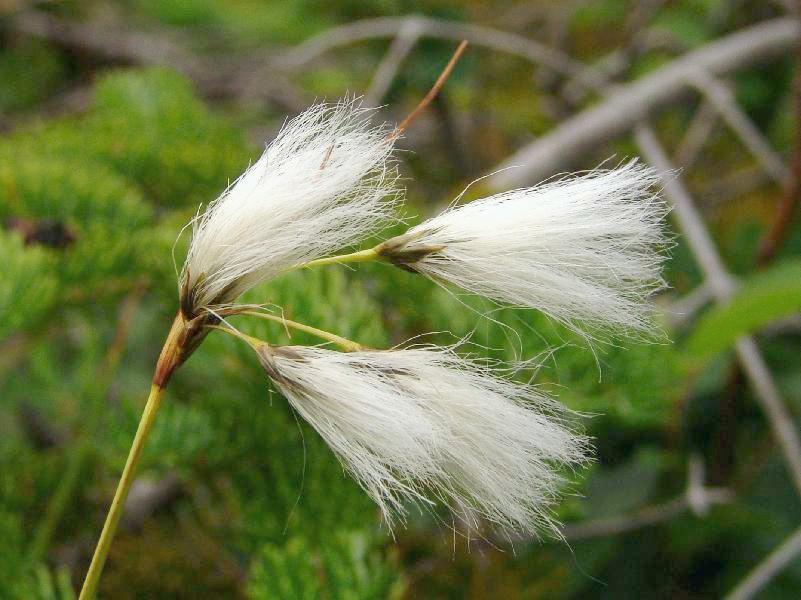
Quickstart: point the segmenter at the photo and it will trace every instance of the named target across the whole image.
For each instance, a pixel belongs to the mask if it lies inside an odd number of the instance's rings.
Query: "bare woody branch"
[[[686,168],[692,166],[696,161],[709,137],[712,133],[718,121],[718,112],[708,99],[704,98],[694,114],[683,136],[674,153],[674,161],[678,167]]]
[[[660,504],[646,507],[623,515],[589,520],[563,526],[562,533],[567,541],[573,541],[597,537],[602,537],[621,534],[666,522],[692,509],[687,494],[682,495]],[[717,488],[704,488],[705,499],[709,505],[725,504],[731,501],[731,494],[725,490]]]
[[[412,18],[403,25],[394,39],[377,69],[374,75],[369,88],[365,95],[365,102],[369,105],[377,105],[384,98],[397,75],[403,62],[410,53],[419,40],[421,32],[420,23]]]
[[[754,597],[782,570],[801,553],[801,527],[799,527],[787,540],[772,552],[730,593],[726,596],[724,600],[746,600]]]
[[[562,529],[563,536],[570,541],[621,534],[668,521],[688,511],[699,517],[704,517],[712,506],[729,503],[733,498],[733,494],[725,488],[709,487],[704,485],[705,473],[704,465],[699,457],[692,456],[689,463],[687,483],[684,493],[664,503],[645,507],[623,515],[589,520],[565,525]]]
[[[652,129],[646,125],[638,125],[635,134],[636,140],[646,160],[664,174],[663,178],[664,192],[673,204],[675,217],[692,252],[703,272],[708,286],[717,301],[724,303],[730,299],[735,289],[734,281],[726,269],[704,223],[689,194],[677,176],[670,174],[673,167]],[[801,495],[801,444],[794,420],[783,402],[777,387],[753,338],[744,336],[736,342],[736,352],[743,370],[748,378],[756,398],[767,418],[784,455],[785,461],[798,494]]]
[[[605,80],[595,75],[583,65],[564,54],[534,40],[515,34],[487,27],[414,15],[405,17],[387,17],[361,20],[328,30],[296,47],[277,59],[276,64],[286,70],[304,68],[321,56],[333,49],[369,39],[394,37],[413,22],[420,36],[457,41],[466,40],[473,45],[515,55],[574,78],[586,86],[600,89],[605,84]]]
[[[779,249],[788,232],[789,226],[801,202],[801,43],[797,43],[795,50],[796,70],[792,89],[795,121],[795,137],[790,166],[790,173],[784,194],[779,203],[774,219],[765,235],[761,241],[757,261],[757,266],[764,266],[771,261]]]
[[[786,52],[795,42],[799,35],[799,24],[792,18],[782,18],[765,22],[730,35],[687,54],[664,67],[630,84],[618,87],[601,103],[565,121],[548,134],[520,150],[504,162],[486,182],[493,189],[504,190],[537,182],[574,164],[577,159],[602,143],[624,134],[656,110],[686,95],[692,88],[692,77],[700,68],[714,76],[720,76]]]
[[[692,75],[691,82],[715,108],[732,130],[736,133],[743,143],[755,157],[766,173],[779,185],[787,184],[789,174],[782,158],[772,148],[753,122],[737,104],[730,89],[724,84],[701,69]]]

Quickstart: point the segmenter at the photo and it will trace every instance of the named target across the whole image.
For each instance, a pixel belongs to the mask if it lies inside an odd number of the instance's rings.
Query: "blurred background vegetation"
[[[0,598],[71,598],[85,571],[138,421],[156,357],[176,307],[175,261],[182,262],[187,235],[173,247],[183,225],[258,156],[285,120],[314,100],[365,92],[387,120],[400,120],[429,88],[464,32],[447,28],[469,23],[485,28],[466,32],[497,43],[473,44],[438,99],[401,142],[400,164],[408,191],[407,217],[413,221],[439,210],[473,180],[496,169],[513,152],[604,98],[597,88],[586,93],[569,74],[533,56],[528,39],[613,85],[652,75],[686,53],[764,21],[796,17],[791,2],[756,0],[395,1],[103,0],[44,2],[4,0],[0,10]],[[416,276],[380,265],[293,273],[249,292],[248,299],[282,305],[287,316],[380,348],[435,330],[431,341],[448,343],[467,334],[492,358],[511,360],[539,356],[544,364],[533,376],[572,408],[593,415],[582,422],[595,441],[596,463],[575,475],[558,512],[567,540],[463,540],[432,516],[412,512],[407,526],[388,533],[375,508],[313,431],[294,417],[246,348],[214,334],[173,379],[146,453],[100,587],[104,598],[710,598],[730,592],[801,524],[799,494],[761,402],[731,349],[736,336],[753,332],[781,402],[790,415],[801,412],[801,272],[801,228],[776,208],[792,206],[795,134],[794,54],[790,44],[774,57],[720,78],[734,107],[769,153],[756,158],[711,102],[691,93],[663,108],[652,120],[699,209],[729,271],[746,282],[728,309],[714,307],[692,249],[678,229],[668,275],[672,288],[656,299],[670,343],[622,339],[593,345],[531,311],[495,310],[492,320],[475,316],[493,307],[471,298],[459,298]],[[623,134],[574,159],[575,168],[591,168],[607,158],[639,155],[632,136]],[[794,559],[765,585],[761,598],[798,598],[801,560]],[[242,321],[245,332],[286,342],[280,327]],[[411,13],[437,19],[425,35],[397,18]],[[758,262],[759,248],[772,234],[778,252]],[[366,22],[373,34],[337,27]],[[467,196],[488,191],[480,181]]]

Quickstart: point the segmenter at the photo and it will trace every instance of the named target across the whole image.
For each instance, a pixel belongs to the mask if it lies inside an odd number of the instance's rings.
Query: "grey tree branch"
[[[697,187],[697,198],[703,198],[703,207],[712,207],[728,201],[735,196],[741,197],[746,196],[754,190],[772,180],[759,165],[753,164],[720,175],[719,179],[712,181],[699,181]]]
[[[562,529],[562,534],[569,541],[620,534],[658,524],[674,518],[691,509],[690,502],[686,494],[660,504],[649,506],[625,515],[590,520],[573,524],[565,524]],[[715,488],[705,488],[704,492],[706,501],[711,505],[728,503],[732,497],[726,490]]]
[[[686,325],[694,319],[695,315],[703,309],[713,298],[712,292],[706,283],[702,283],[691,291],[668,306],[664,312],[668,321],[673,328],[680,328]]]
[[[730,89],[724,84],[704,71],[699,69],[691,78],[692,83],[716,109],[730,127],[759,162],[763,169],[778,185],[784,185],[788,182],[789,172],[783,160],[773,149],[758,129],[744,112],[737,104]]]
[[[515,55],[574,78],[586,86],[599,89],[605,85],[605,81],[583,65],[564,54],[529,38],[484,26],[448,21],[415,15],[403,17],[385,17],[358,21],[328,30],[308,40],[279,57],[276,64],[285,70],[302,69],[322,55],[336,48],[369,39],[394,37],[412,21],[419,27],[420,37],[429,37],[459,41],[464,39],[472,44]]]
[[[692,119],[674,153],[674,163],[683,168],[691,167],[695,162],[709,137],[714,129],[718,119],[718,113],[708,99],[703,98],[701,103],[693,115]]]
[[[569,541],[620,534],[667,521],[687,511],[699,517],[705,516],[711,506],[728,503],[733,499],[732,493],[725,488],[709,487],[704,486],[705,470],[702,461],[697,457],[692,457],[689,464],[687,485],[683,494],[663,503],[645,507],[624,515],[587,520],[581,522],[565,524],[562,528],[562,535]]]
[[[387,52],[378,67],[374,75],[369,88],[365,95],[365,102],[369,105],[374,106],[380,103],[388,91],[398,72],[403,62],[417,43],[421,34],[420,22],[415,19],[411,19],[404,23],[393,40]]]
[[[640,124],[635,131],[636,140],[645,158],[663,174],[664,192],[673,204],[675,217],[692,252],[704,273],[708,285],[716,300],[723,303],[729,300],[735,289],[734,281],[727,271],[702,220],[689,194],[673,171],[673,166],[650,126]],[[741,337],[736,344],[736,352],[740,363],[768,420],[785,458],[786,463],[797,492],[801,496],[801,443],[792,416],[785,406],[757,345],[751,337]]]
[[[676,39],[670,32],[646,26],[664,2],[658,1],[635,4],[635,9],[624,28],[628,32],[629,42],[625,45],[610,52],[593,63],[589,68],[603,78],[610,84],[616,79],[624,75],[631,67],[636,58],[648,51],[657,49],[675,53],[685,52],[688,48]],[[588,90],[577,81],[571,79],[565,83],[563,92],[572,102],[579,102],[586,98]]]
[[[786,52],[795,42],[799,34],[799,25],[793,18],[781,18],[762,23],[732,34],[685,55],[651,74],[629,84],[617,88],[599,104],[565,121],[551,132],[520,150],[498,167],[498,171],[485,181],[493,189],[504,190],[537,182],[572,165],[577,159],[603,142],[617,137],[627,132],[657,109],[682,97],[692,89],[691,77],[700,68],[717,77]],[[519,168],[499,170],[513,165]]]
[[[753,597],[782,570],[801,553],[801,527],[799,527],[788,539],[772,552],[731,592],[726,596],[724,600],[746,600]]]

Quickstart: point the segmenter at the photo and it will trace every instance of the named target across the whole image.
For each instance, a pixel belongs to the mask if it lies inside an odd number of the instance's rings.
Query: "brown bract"
[[[181,366],[201,343],[209,331],[207,325],[214,324],[218,319],[209,313],[189,319],[186,318],[183,312],[179,310],[174,320],[158,360],[153,378],[153,384],[163,389],[176,369]]]
[[[408,271],[417,272],[413,265],[429,255],[440,251],[444,249],[445,245],[415,244],[416,241],[428,232],[424,231],[419,232],[409,233],[394,237],[380,244],[375,250],[378,255],[384,258],[394,265]]]

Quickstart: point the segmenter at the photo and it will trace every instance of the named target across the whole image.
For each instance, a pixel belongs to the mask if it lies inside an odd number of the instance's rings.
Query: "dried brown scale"
[[[218,312],[213,312],[197,305],[197,286],[205,278],[201,276],[192,288],[188,287],[189,276],[188,271],[182,282],[179,297],[179,309],[164,345],[157,363],[153,379],[153,383],[161,388],[165,387],[175,370],[183,364],[200,345],[210,330],[209,326],[217,325],[220,321],[220,314],[229,315],[236,314],[240,309],[225,309]],[[230,290],[226,289],[220,294],[219,303],[223,305],[225,296]]]
[[[306,361],[293,350],[289,347],[273,347],[268,344],[265,344],[255,349],[260,363],[264,369],[269,378],[278,384],[294,389],[301,393],[308,394],[307,390],[296,382],[284,376],[278,369],[273,357],[277,354],[281,354],[288,359],[304,362]]]
[[[218,318],[209,313],[187,320],[182,310],[179,310],[175,318],[156,365],[152,383],[162,389],[166,386],[175,370],[182,365],[197,348],[209,332],[207,325],[216,323]]]
[[[376,253],[394,265],[409,272],[417,272],[413,265],[427,256],[441,251],[446,247],[443,245],[421,245],[413,246],[413,242],[428,233],[426,230],[413,233],[409,233],[394,237],[380,244],[376,248]]]

